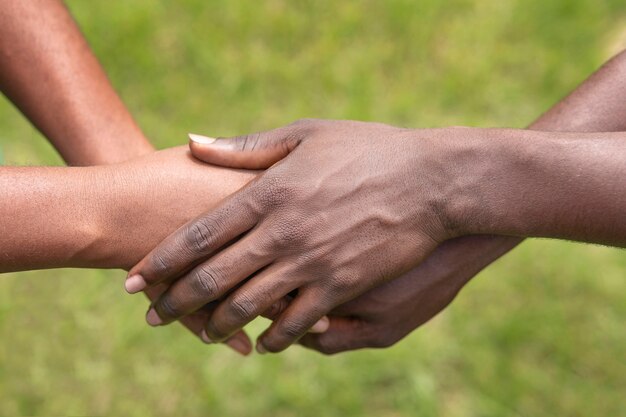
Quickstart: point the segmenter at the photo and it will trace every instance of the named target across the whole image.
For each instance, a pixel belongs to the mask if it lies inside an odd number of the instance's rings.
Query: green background
[[[153,330],[144,324],[145,301],[123,294],[121,271],[54,270],[0,276],[0,415],[259,416],[626,416],[625,392],[626,382],[626,257],[623,251],[587,245],[539,240],[528,242],[473,280],[448,310],[392,348],[327,357],[296,347],[280,355],[242,359],[222,346],[203,346],[177,325]],[[184,143],[186,132],[227,135],[275,127],[302,117],[373,119],[405,126],[469,125],[523,127],[553,104],[626,43],[626,8],[621,0],[309,1],[98,1],[73,0],[68,3],[114,83],[152,141],[160,148]],[[5,101],[0,101],[0,148],[6,164],[61,164],[60,159],[33,128]],[[254,335],[267,323],[260,321],[250,327]]]

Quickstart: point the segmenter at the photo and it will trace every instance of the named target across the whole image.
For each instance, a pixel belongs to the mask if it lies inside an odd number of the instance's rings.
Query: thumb
[[[288,126],[270,131],[227,138],[214,138],[193,134],[189,134],[191,152],[197,158],[208,163],[225,167],[249,169],[263,169],[268,168],[288,155],[302,140],[302,135]]]

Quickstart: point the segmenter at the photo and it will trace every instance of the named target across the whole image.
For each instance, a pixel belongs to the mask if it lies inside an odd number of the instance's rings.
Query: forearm
[[[194,161],[183,147],[159,152],[142,159],[117,165],[80,168],[0,168],[0,272],[60,267],[84,267],[125,268],[135,263],[159,242],[181,225],[214,205],[239,188],[253,177],[253,173],[215,168]]]
[[[626,108],[623,104],[626,100],[626,85],[623,81],[626,77],[626,52],[622,52],[606,63],[566,97],[545,113],[528,127],[533,130],[553,131],[603,132],[626,131]],[[523,241],[523,238],[514,236],[482,236],[474,238],[467,237],[448,246],[458,246],[460,251],[465,246],[472,246],[475,253],[472,255],[478,259],[483,258],[485,266]]]
[[[151,152],[152,148],[115,92],[105,74],[64,5],[59,0],[4,0],[0,9],[0,88],[7,96],[54,145],[68,164],[77,165],[91,165],[120,162]]]
[[[63,169],[59,168],[0,168],[0,256],[0,271],[4,272],[25,269],[34,269],[67,265],[72,266],[77,265],[87,249],[97,241],[99,234],[95,217],[100,208],[93,179],[98,178],[94,170],[82,168]]]
[[[446,217],[453,234],[495,234],[534,237],[549,237],[620,246],[626,246],[626,180],[626,133],[572,133],[527,131],[510,129],[459,129],[450,134],[452,146],[449,156],[455,165],[450,173],[455,179],[444,193],[443,199],[447,202]]]

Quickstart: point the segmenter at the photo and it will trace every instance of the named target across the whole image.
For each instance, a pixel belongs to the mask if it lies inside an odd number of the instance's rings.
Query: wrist
[[[527,171],[533,168],[527,164],[532,161],[532,157],[527,151],[527,142],[523,140],[524,131],[507,129],[459,128],[445,129],[447,157],[447,185],[445,189],[443,210],[446,227],[451,236],[487,234],[508,234],[506,223],[515,222],[516,213],[510,207],[509,191],[515,188],[523,194],[526,186]]]
[[[167,218],[158,219],[159,205],[167,205],[167,201],[159,201],[159,188],[168,188],[168,178],[158,176],[158,172],[150,165],[142,163],[147,158],[140,158],[139,160],[126,163],[98,167],[96,184],[101,184],[103,191],[96,216],[99,234],[98,240],[94,243],[91,255],[94,266],[100,268],[127,269],[143,257],[156,243],[155,239],[164,238],[163,234],[169,231]],[[161,230],[155,229],[162,222]]]
[[[190,220],[216,205],[223,199],[255,177],[254,171],[237,171],[222,169],[199,162],[190,156],[186,147],[179,147],[156,152],[144,157],[121,164],[99,167],[108,179],[107,192],[102,205],[99,220],[102,238],[96,251],[99,255],[99,267],[127,269],[134,265],[159,243],[169,235]]]
[[[492,179],[499,174],[501,162],[499,155],[502,151],[497,135],[490,129],[463,127],[449,127],[449,128],[418,130],[417,135],[422,142],[421,146],[425,145],[434,152],[426,158],[426,163],[432,163],[430,167],[421,166],[417,169],[423,173],[425,167],[429,171],[436,172],[435,183],[431,184],[433,199],[432,205],[442,226],[445,239],[474,234],[493,234],[488,224],[483,224],[489,217],[484,210],[486,189],[493,183]]]
[[[83,168],[87,173],[86,177],[85,198],[90,201],[84,221],[81,234],[85,241],[84,249],[77,253],[77,258],[74,263],[79,267],[98,268],[117,268],[121,267],[119,260],[121,256],[127,248],[120,247],[118,236],[120,231],[116,228],[114,219],[128,208],[128,200],[122,173],[112,167],[104,166]]]
[[[623,177],[623,163],[614,156],[624,152],[620,134],[606,134],[556,133],[509,129],[470,129],[464,132],[465,139],[461,140],[453,134],[448,134],[448,185],[445,189],[444,210],[447,228],[452,235],[487,234],[560,238],[614,244],[615,219],[621,218],[623,205],[616,202],[623,193],[623,183],[618,180]]]

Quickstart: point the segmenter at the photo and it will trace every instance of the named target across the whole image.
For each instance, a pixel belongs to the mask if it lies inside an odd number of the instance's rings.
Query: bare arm
[[[255,173],[210,167],[193,160],[186,149],[180,147],[154,153],[142,158],[120,164],[94,167],[82,167],[0,168],[0,272],[60,267],[127,268],[142,257],[164,237],[191,218],[217,203],[251,179]]]
[[[217,341],[250,320],[285,291],[299,290],[299,297],[262,337],[264,347],[274,352],[286,348],[321,314],[423,260],[439,243],[453,236],[488,233],[521,236],[548,236],[624,246],[626,238],[622,220],[626,207],[624,186],[626,151],[626,136],[618,133],[552,133],[512,130],[454,129],[408,130],[379,124],[339,121],[303,121],[273,131],[193,144],[194,153],[209,162],[230,166],[267,167],[283,159],[247,188],[168,238],[132,271],[131,278],[142,277],[149,285],[174,279],[191,263],[204,262],[178,279],[153,307],[164,324],[219,296],[261,267],[265,270],[231,294],[219,308],[223,315],[207,323],[206,332]],[[237,235],[239,242],[220,251],[214,250]],[[199,282],[220,283],[204,293]],[[279,279],[285,275],[301,277],[296,284]],[[590,83],[602,82],[602,77],[594,77]],[[620,58],[606,67],[611,71]],[[620,76],[612,82],[623,86]]]
[[[54,145],[69,165],[93,165],[114,163],[131,159],[152,152],[153,148],[140,130],[116,93],[67,10],[59,0],[3,0],[0,12],[0,88],[26,116]],[[151,237],[157,236],[177,224],[176,219],[186,214],[185,209],[171,210],[172,215],[161,220],[153,217],[149,220],[131,216],[137,223],[146,226],[152,221],[153,232],[134,244],[124,247],[125,240],[118,244],[108,244],[109,248],[127,248],[119,253],[109,253],[104,258],[102,244],[108,240],[101,233],[93,216],[97,212],[81,210],[81,205],[63,205],[56,190],[70,202],[77,199],[75,192],[91,193],[93,185],[85,184],[85,178],[105,174],[102,170],[62,171],[41,168],[28,171],[14,169],[2,172],[3,177],[0,182],[13,184],[5,192],[29,195],[28,201],[34,203],[41,202],[42,195],[35,196],[39,190],[52,196],[46,202],[48,214],[61,215],[45,224],[44,231],[50,231],[51,225],[63,226],[63,231],[55,234],[49,247],[44,248],[44,243],[30,226],[38,226],[41,214],[31,207],[17,214],[18,218],[30,209],[31,215],[23,230],[17,232],[10,250],[5,250],[0,265],[0,271],[39,268],[65,265],[118,266],[129,265],[130,259],[142,250],[148,251]],[[180,321],[198,336],[208,312],[201,311]],[[240,334],[227,343],[240,352],[245,353],[250,350],[248,338]],[[215,182],[229,185],[228,174],[223,177],[215,172]],[[88,203],[102,209],[109,196]],[[197,201],[187,200],[189,209],[196,204],[211,203],[197,197]],[[153,300],[163,289],[156,288],[146,292]],[[137,227],[127,221],[114,227]],[[213,191],[217,196],[222,188],[212,183]],[[64,233],[73,237],[73,241],[63,240]],[[15,188],[17,184],[24,186],[22,194]],[[118,214],[115,219],[124,220],[125,214]]]
[[[450,240],[439,246],[424,263],[401,277],[373,290],[333,311],[329,331],[318,335],[307,335],[301,340],[302,344],[325,353],[333,353],[367,347],[389,346],[395,343],[442,311],[455,297],[465,284],[481,270],[515,246],[521,239],[516,237],[498,236],[468,236]],[[538,119],[530,128],[548,131],[626,131],[626,109],[623,105],[626,99],[626,54],[622,53],[604,65],[568,96]],[[228,320],[224,313],[225,309],[221,307],[211,319],[218,322]],[[394,305],[393,309],[380,310],[380,302]]]
[[[58,0],[3,0],[0,9],[0,89],[54,145],[69,165],[92,165],[119,162],[151,152],[152,148],[115,92],[101,67],[75,23],[62,2]]]

